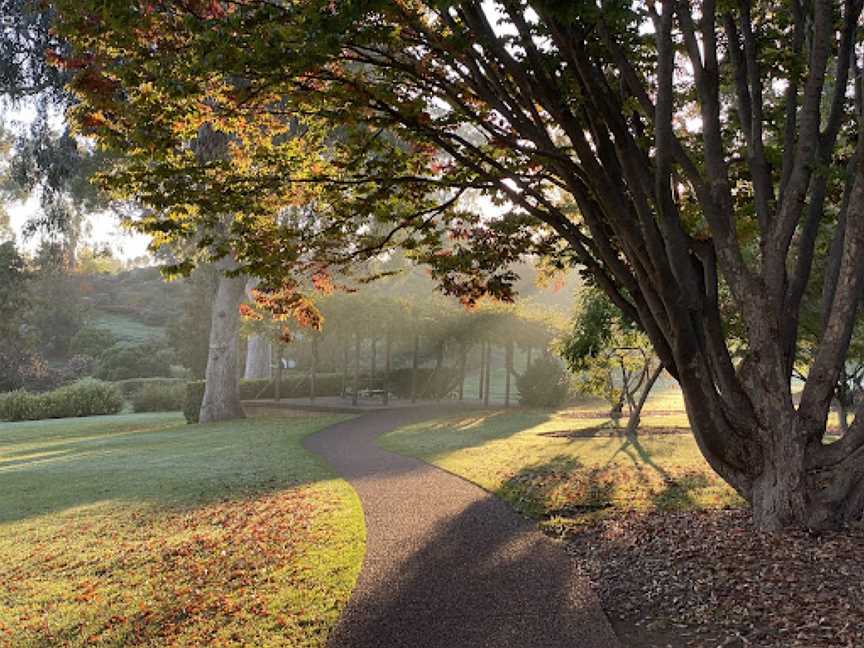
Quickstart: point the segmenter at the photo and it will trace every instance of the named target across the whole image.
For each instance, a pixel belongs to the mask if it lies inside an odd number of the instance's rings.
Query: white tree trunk
[[[270,340],[254,333],[247,339],[247,349],[244,379],[249,380],[272,379],[272,368],[271,364],[272,354],[272,344]],[[258,285],[258,279],[250,278],[246,284],[247,299],[252,299],[252,290]]]
[[[239,359],[238,344],[240,325],[240,316],[239,307],[244,297],[245,279],[241,277],[229,277],[221,274],[213,307],[205,391],[199,417],[201,423],[229,420],[245,417],[240,401],[239,388]],[[222,273],[236,266],[231,258],[225,258],[216,265]]]

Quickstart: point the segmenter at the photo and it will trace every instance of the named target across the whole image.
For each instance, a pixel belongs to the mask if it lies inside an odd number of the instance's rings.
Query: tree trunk
[[[478,400],[483,400],[484,398],[485,381],[486,361],[486,343],[485,341],[480,344],[480,367],[478,387]]]
[[[349,360],[349,349],[350,339],[346,339],[343,346],[342,379],[342,397],[344,398],[347,392],[348,386]]]
[[[510,404],[511,378],[511,374],[513,370],[513,342],[508,342],[506,346],[506,354],[505,363],[506,367],[505,371],[506,375],[505,380],[505,408],[509,408]]]
[[[256,334],[248,336],[245,368],[243,378],[248,380],[272,379],[272,343],[266,337]],[[259,283],[257,278],[252,277],[247,280],[245,289],[247,300],[253,301],[252,292]]]
[[[484,406],[488,406],[490,399],[491,369],[491,357],[492,347],[491,343],[486,343],[485,364],[485,372],[484,379],[485,377],[484,394]]]
[[[352,388],[352,405],[356,406],[358,403],[359,379],[360,349],[360,339],[359,334],[355,334],[355,343]]]
[[[628,439],[636,436],[641,420],[641,413],[654,385],[662,373],[663,367],[658,362],[658,366],[652,371],[643,387],[638,401],[632,401],[633,405],[629,417],[627,427],[625,433]]]
[[[414,338],[414,343],[412,359],[411,390],[411,402],[415,403],[417,399],[417,375],[419,363],[419,336],[415,335]]]
[[[238,345],[240,325],[240,315],[239,308],[245,293],[245,279],[241,277],[229,277],[221,274],[213,307],[205,391],[199,415],[199,422],[204,423],[244,418],[245,414],[240,402],[238,365],[239,361]],[[235,267],[233,260],[224,259],[216,265],[222,273]]]
[[[313,404],[316,398],[317,386],[318,354],[318,341],[317,337],[313,336],[312,340],[310,378],[310,400]]]
[[[370,377],[373,383],[375,382],[377,371],[377,338],[373,336],[371,339],[371,358]]]
[[[463,341],[460,345],[459,383],[459,401],[464,401],[464,393],[467,358],[467,350],[466,345]]]
[[[274,391],[275,399],[278,403],[281,399],[281,390],[283,373],[282,352],[282,343],[276,345],[276,373]]]
[[[385,405],[389,404],[389,383],[391,368],[391,335],[389,329],[386,334],[385,343],[385,373],[383,381],[383,402]]]

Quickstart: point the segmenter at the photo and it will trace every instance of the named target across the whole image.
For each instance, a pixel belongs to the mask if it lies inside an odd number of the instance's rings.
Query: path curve
[[[377,412],[334,425],[306,439],[305,446],[328,461],[357,491],[364,509],[367,537],[366,554],[356,588],[328,643],[328,648],[614,648],[621,646],[589,585],[575,573],[573,562],[560,545],[536,530],[536,525],[516,514],[507,504],[467,481],[418,460],[387,452],[376,446],[375,437],[407,423],[440,416],[442,408]]]

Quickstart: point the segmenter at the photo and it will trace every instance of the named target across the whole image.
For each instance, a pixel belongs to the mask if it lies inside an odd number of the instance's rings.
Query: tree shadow
[[[609,645],[603,615],[564,549],[536,531],[533,524],[513,514],[506,504],[489,495],[440,523],[414,545],[415,537],[367,559],[359,583],[341,620],[328,641],[329,648],[357,648],[402,647],[451,648],[455,646],[542,646],[552,648],[578,645],[588,647]],[[382,539],[372,530],[367,544],[374,548]]]
[[[399,430],[397,443],[384,442],[385,447],[403,446],[412,448],[423,455],[432,452],[449,452],[478,447],[490,442],[508,438],[549,421],[551,417],[550,413],[533,410],[500,410],[492,412],[465,413],[457,419],[449,418],[442,421],[429,421],[406,426]],[[442,416],[439,411],[436,416]]]
[[[225,499],[241,499],[330,477],[315,458],[299,451],[301,434],[288,428],[285,420],[272,419],[189,426],[175,421],[173,425],[148,426],[116,433],[96,433],[27,437],[19,435],[2,443],[5,460],[0,463],[0,523],[16,522],[33,517],[106,502],[133,502],[182,508],[199,506]]]

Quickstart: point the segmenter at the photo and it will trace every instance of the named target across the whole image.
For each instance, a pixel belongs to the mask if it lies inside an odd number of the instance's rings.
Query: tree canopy
[[[62,32],[75,47],[60,64],[76,71],[73,85],[82,102],[73,110],[81,131],[124,155],[105,180],[121,196],[133,195],[151,209],[138,225],[161,240],[195,239],[275,282],[300,272],[313,276],[397,242],[431,265],[443,288],[471,302],[487,292],[507,299],[516,278],[511,264],[526,255],[540,255],[552,266],[579,265],[625,315],[644,328],[665,368],[682,386],[696,439],[710,465],[752,503],[759,526],[823,525],[858,517],[864,507],[864,416],[838,444],[825,442],[827,416],[859,306],[864,270],[864,163],[860,123],[864,102],[859,55],[861,0],[767,3],[702,1],[566,3],[516,0],[331,2],[327,0],[139,2],[58,0]],[[823,276],[822,323],[799,404],[793,397],[790,377],[798,357],[801,300],[817,276]],[[201,156],[201,132],[219,132],[217,155]],[[497,216],[469,208],[477,195],[501,207]],[[227,232],[214,226],[223,214],[233,215]],[[731,321],[741,321],[732,340]]]

